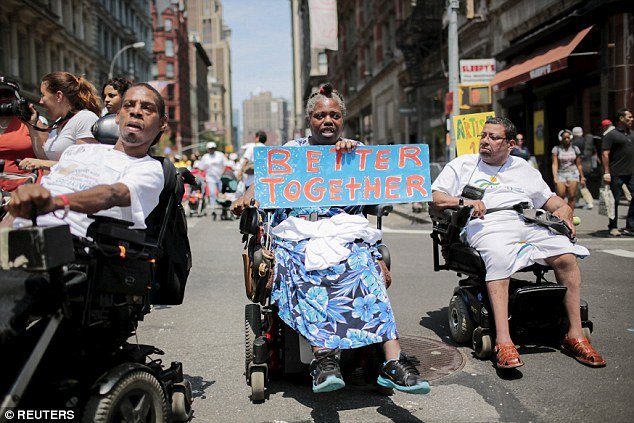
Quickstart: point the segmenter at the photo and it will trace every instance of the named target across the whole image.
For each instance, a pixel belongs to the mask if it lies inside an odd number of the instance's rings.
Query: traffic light
[[[460,109],[469,109],[476,106],[486,106],[492,104],[491,95],[491,90],[489,85],[460,85],[459,88]]]

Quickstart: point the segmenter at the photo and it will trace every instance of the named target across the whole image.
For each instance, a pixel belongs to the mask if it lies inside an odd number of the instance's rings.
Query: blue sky
[[[288,100],[292,100],[292,48],[290,14],[290,0],[224,0],[223,5],[223,15],[225,22],[231,29],[232,99],[233,108],[239,109],[242,116],[242,102],[259,87],[263,91],[271,91],[274,97],[282,97]]]

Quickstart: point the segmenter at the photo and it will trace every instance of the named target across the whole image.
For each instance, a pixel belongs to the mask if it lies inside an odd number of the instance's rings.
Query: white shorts
[[[570,253],[582,258],[589,256],[589,251],[584,247],[574,244],[565,235],[555,234],[545,227],[534,224],[525,224],[518,215],[509,217],[509,212],[498,212],[506,215],[492,219],[492,215],[487,215],[484,220],[477,219],[469,224],[466,229],[466,240],[469,245],[478,250],[486,266],[486,281],[498,280],[507,278],[519,270],[535,263],[546,265],[545,259],[563,254]]]
[[[558,182],[562,183],[573,182],[579,182],[580,180],[580,176],[578,171],[575,167],[575,169],[571,171],[558,172],[557,175]]]

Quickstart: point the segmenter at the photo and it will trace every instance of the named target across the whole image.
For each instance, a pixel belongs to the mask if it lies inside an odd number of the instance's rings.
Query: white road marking
[[[634,258],[634,251],[630,251],[621,249],[612,249],[608,250],[598,250],[609,254],[610,254],[622,257],[630,258]]]
[[[634,242],[634,238],[630,237],[616,237],[612,238],[598,237],[591,237],[579,238],[578,236],[577,241],[578,242],[598,241],[603,242]]]
[[[404,234],[419,235],[424,234],[422,235],[427,235],[432,233],[432,231],[430,230],[419,230],[397,229],[393,229],[383,226],[382,229],[384,233]]]

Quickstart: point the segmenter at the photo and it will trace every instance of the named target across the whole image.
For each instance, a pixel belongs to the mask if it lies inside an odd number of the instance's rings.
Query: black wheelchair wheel
[[[89,399],[85,409],[82,421],[86,423],[103,423],[127,421],[141,421],[150,423],[167,422],[169,414],[165,394],[158,380],[149,372],[142,370],[136,370],[119,380],[111,390],[105,395],[94,395]]]
[[[255,341],[261,334],[261,313],[259,304],[252,303],[245,306],[245,373],[248,377],[249,364],[253,361],[253,346]]]
[[[470,315],[467,306],[462,297],[458,295],[454,295],[450,301],[448,309],[448,320],[451,337],[457,343],[463,344],[471,341],[475,325],[473,320]]]

